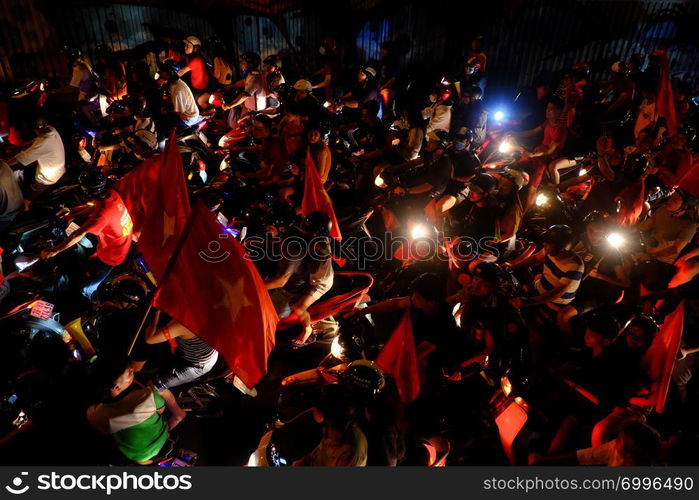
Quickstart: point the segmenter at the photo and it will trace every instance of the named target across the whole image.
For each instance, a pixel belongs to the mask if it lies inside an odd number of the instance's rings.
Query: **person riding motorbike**
[[[362,467],[367,464],[368,447],[366,437],[356,422],[357,418],[356,403],[352,394],[347,388],[338,384],[332,384],[324,387],[319,401],[313,409],[314,420],[323,426],[323,436],[321,441],[315,449],[308,455],[294,462],[292,466],[329,466]]]
[[[444,85],[440,85],[434,92],[430,94],[429,99],[430,104],[422,110],[422,114],[426,122],[425,130],[428,134],[433,131],[443,130],[449,132],[452,126],[452,112],[453,104],[451,87]]]
[[[23,207],[23,196],[19,182],[8,164],[4,161],[0,160],[0,237],[8,229],[16,217],[21,211]]]
[[[189,73],[190,85],[193,95],[201,109],[207,109],[209,96],[209,73],[206,62],[201,52],[201,48],[202,44],[200,39],[194,36],[188,36],[183,40],[184,46],[184,53],[187,57],[187,64],[177,72],[180,79]]]
[[[461,96],[454,110],[451,127],[453,131],[459,131],[465,128],[472,133],[469,143],[470,149],[475,151],[482,145],[486,138],[487,126],[487,118],[488,114],[482,101],[482,90],[476,85],[462,89]]]
[[[180,68],[179,64],[171,59],[167,59],[159,64],[159,69],[157,81],[161,86],[167,86],[172,108],[162,115],[159,131],[163,131],[163,135],[167,135],[167,131],[173,126],[184,127],[192,126],[200,121],[200,116],[196,101],[192,92],[185,82],[182,81],[178,75]]]
[[[303,220],[298,235],[293,238],[289,236],[282,243],[282,251],[283,259],[279,264],[276,274],[266,279],[265,284],[279,317],[283,319],[292,315],[303,326],[303,332],[294,340],[294,344],[303,344],[311,335],[310,320],[307,308],[320,299],[332,286],[334,278],[329,243],[329,238],[332,222],[326,212],[316,211],[308,214]],[[301,243],[301,253],[293,252],[292,242]]]
[[[83,293],[89,300],[102,282],[108,277],[115,267],[123,263],[129,255],[132,243],[132,234],[133,224],[130,216],[119,193],[113,189],[109,189],[107,178],[100,171],[87,171],[80,175],[81,188],[90,201],[82,210],[70,214],[71,218],[83,217],[87,216],[88,220],[65,240],[51,250],[42,250],[41,259],[50,259],[75,245],[89,233],[95,236],[98,242],[95,254],[89,259],[87,273],[88,281],[83,289]]]
[[[39,116],[34,123],[34,129],[36,136],[27,147],[9,161],[8,165],[14,169],[20,169],[18,176],[22,182],[25,199],[29,202],[35,200],[52,185],[58,182],[65,173],[65,151],[63,141],[55,128],[51,126],[45,117]],[[36,169],[26,169],[35,162]]]

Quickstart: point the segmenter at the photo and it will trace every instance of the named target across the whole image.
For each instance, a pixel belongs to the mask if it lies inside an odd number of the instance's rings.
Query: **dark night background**
[[[55,53],[64,43],[79,46],[91,57],[97,44],[108,43],[116,51],[136,48],[155,38],[170,37],[177,40],[191,33],[203,39],[216,36],[228,46],[233,57],[244,50],[262,54],[281,53],[286,74],[305,75],[318,69],[317,48],[325,36],[338,40],[343,68],[353,75],[358,65],[379,57],[380,44],[385,40],[396,40],[407,50],[401,61],[416,81],[455,66],[467,52],[469,40],[480,33],[485,37],[491,93],[494,86],[509,88],[530,84],[542,70],[555,71],[582,59],[590,63],[594,77],[606,78],[611,62],[628,59],[635,51],[647,54],[657,48],[668,49],[674,79],[695,79],[699,68],[697,49],[699,45],[699,1],[533,0],[444,1],[345,0],[326,2],[311,0],[137,0],[120,2],[35,0],[0,0],[0,84],[40,75],[61,76],[68,68]]]

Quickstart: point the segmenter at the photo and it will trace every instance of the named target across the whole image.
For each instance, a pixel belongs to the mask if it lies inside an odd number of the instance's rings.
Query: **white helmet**
[[[200,39],[194,36],[189,36],[183,40],[186,43],[188,43],[196,47],[201,47],[202,43],[201,43]]]
[[[312,84],[308,80],[302,79],[296,82],[293,87],[296,90],[302,90],[310,92],[312,91]]]

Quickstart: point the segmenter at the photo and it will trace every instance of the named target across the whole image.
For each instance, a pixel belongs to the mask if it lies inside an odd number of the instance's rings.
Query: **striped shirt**
[[[186,339],[181,337],[176,337],[176,340],[180,356],[185,361],[195,366],[205,366],[217,356],[218,352],[202,339],[198,337],[194,337],[190,339]]]
[[[543,272],[540,279],[535,284],[536,290],[541,294],[564,285],[563,293],[560,297],[549,302],[550,305],[561,306],[569,304],[575,297],[576,292],[580,284],[584,270],[584,264],[581,258],[575,253],[573,259],[558,259],[553,256],[547,255],[544,260],[544,265]]]

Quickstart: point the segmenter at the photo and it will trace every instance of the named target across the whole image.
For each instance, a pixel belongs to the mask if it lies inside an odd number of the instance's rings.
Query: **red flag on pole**
[[[402,402],[409,403],[416,399],[420,391],[420,379],[418,370],[417,357],[412,328],[412,323],[409,309],[404,315],[396,327],[376,359],[377,365],[394,378]]]
[[[160,279],[175,248],[191,211],[180,152],[176,140],[174,129],[163,154],[155,156],[145,161],[123,177],[116,186],[134,222],[134,234],[141,252],[156,278]]]
[[[692,196],[699,198],[699,161],[695,161],[692,166],[683,176],[678,182],[678,187],[686,192]]]
[[[665,404],[674,366],[679,348],[682,335],[684,314],[684,305],[682,301],[677,308],[667,316],[651,346],[644,356],[644,364],[652,381],[652,393],[655,397],[655,408],[658,413],[662,413]]]
[[[669,63],[667,56],[666,51],[662,50],[658,50],[653,53],[661,59],[660,74],[658,85],[656,101],[656,111],[659,117],[664,118],[669,134],[674,135],[678,129],[678,124],[675,112],[675,108],[671,83]]]
[[[226,233],[203,203],[197,202],[192,212],[191,231],[186,236],[171,272],[155,297],[154,306],[172,317],[205,341],[219,352],[227,362],[229,367],[248,388],[253,388],[266,372],[268,357],[273,348],[278,318],[268,293],[256,268],[239,242]]]
[[[340,242],[342,238],[339,226],[334,210],[332,202],[323,185],[310,152],[310,148],[307,149],[304,189],[303,199],[301,207],[303,217],[315,211],[324,211],[329,215],[332,222],[332,226],[330,236]]]

